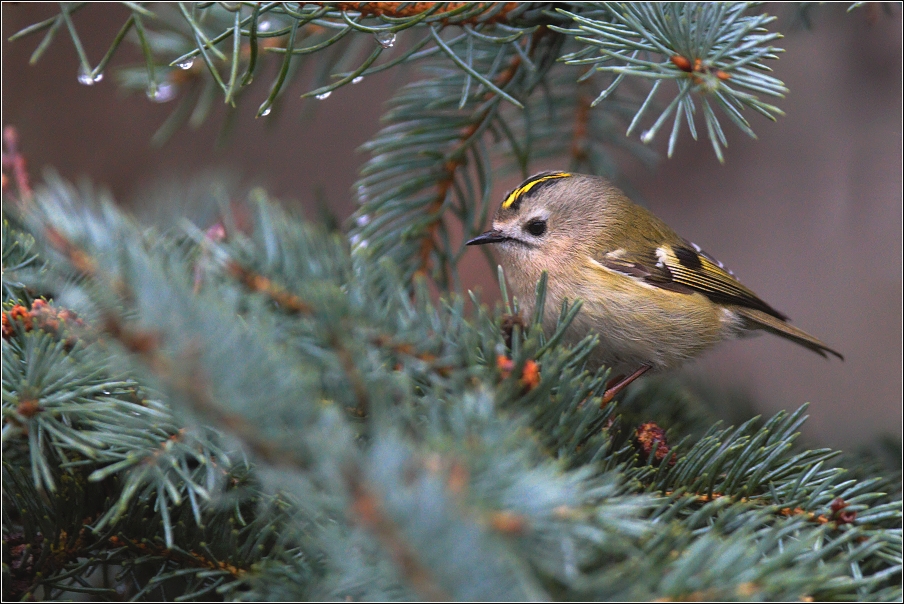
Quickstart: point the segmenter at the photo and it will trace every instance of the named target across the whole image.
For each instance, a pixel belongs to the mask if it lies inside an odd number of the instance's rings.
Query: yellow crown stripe
[[[504,201],[502,205],[502,209],[508,209],[521,196],[525,194],[535,186],[543,182],[554,179],[570,177],[571,173],[559,172],[547,174],[526,183],[512,192]]]

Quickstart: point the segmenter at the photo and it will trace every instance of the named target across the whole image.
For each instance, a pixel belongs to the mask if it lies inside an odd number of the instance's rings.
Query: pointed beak
[[[480,245],[500,242],[505,241],[510,239],[510,237],[503,235],[500,231],[494,230],[490,230],[466,242],[466,245]]]

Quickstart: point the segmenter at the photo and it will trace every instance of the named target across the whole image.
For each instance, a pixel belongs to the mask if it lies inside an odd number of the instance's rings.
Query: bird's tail
[[[757,310],[742,307],[734,309],[745,321],[747,327],[762,329],[795,342],[827,358],[826,352],[832,354],[844,361],[844,356],[827,346],[822,341],[778,318]]]

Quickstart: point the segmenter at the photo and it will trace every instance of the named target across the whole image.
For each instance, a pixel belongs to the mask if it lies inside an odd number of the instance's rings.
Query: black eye
[[[532,235],[536,236],[540,236],[545,233],[547,228],[547,224],[545,220],[539,219],[535,219],[528,222],[525,226],[525,230]]]

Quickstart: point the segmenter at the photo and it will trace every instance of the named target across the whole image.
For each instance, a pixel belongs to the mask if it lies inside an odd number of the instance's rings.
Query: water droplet
[[[355,234],[350,236],[349,241],[351,246],[353,250],[363,249],[369,246],[368,240],[364,239],[359,235]]]
[[[369,193],[368,189],[364,185],[360,185],[357,190],[358,202],[361,206],[369,202]]]
[[[269,32],[272,28],[272,21],[264,19],[266,20],[260,20],[257,27],[257,31],[262,32]]]
[[[643,132],[640,138],[640,139],[644,144],[648,143],[652,140],[654,136],[654,132],[650,131],[652,130],[648,130],[644,132]]]
[[[268,116],[271,112],[272,111],[272,107],[267,107],[267,108],[260,112],[259,115],[260,117],[264,117]]]
[[[316,100],[324,100],[330,96],[332,92],[333,91],[327,91],[321,94],[315,95]]]
[[[78,78],[78,82],[83,85],[90,86],[103,80],[103,73],[99,73],[92,76],[91,72],[82,67],[79,71]]]
[[[376,41],[384,48],[389,48],[393,47],[396,41],[396,35],[394,32],[386,31],[381,31],[374,34]]]
[[[353,78],[351,82],[352,84],[356,84],[360,82],[364,79],[363,76],[358,76],[354,78]]]
[[[194,60],[190,58],[184,61],[180,62],[176,64],[177,67],[183,70],[187,70],[191,69],[194,63]]]
[[[178,88],[177,86],[169,82],[162,82],[155,87],[149,86],[147,93],[148,100],[158,103],[164,103],[172,100],[177,96]]]
[[[370,221],[371,219],[369,215],[367,214],[363,214],[359,216],[358,216],[355,221],[357,226],[363,226],[367,225]]]

